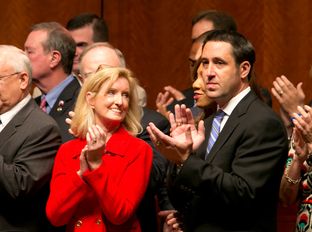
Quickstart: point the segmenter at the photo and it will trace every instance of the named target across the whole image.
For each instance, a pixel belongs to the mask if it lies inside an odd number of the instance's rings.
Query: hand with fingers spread
[[[191,134],[192,142],[193,143],[192,150],[197,150],[197,149],[204,140],[205,138],[204,131],[205,133],[204,122],[201,120],[198,124],[198,128],[196,128],[196,124],[192,113],[191,110],[184,105],[178,106],[180,105],[176,105],[175,108],[175,115],[171,114],[170,113],[169,121],[171,125],[171,135],[175,137],[175,136],[179,136],[185,127],[179,127],[182,126],[189,126]]]
[[[184,99],[185,99],[185,97],[183,93],[175,88],[169,85],[170,86],[165,86],[164,89],[167,93],[168,92],[175,100],[180,101]]]
[[[88,132],[86,136],[87,144],[87,150],[85,154],[86,155],[86,159],[89,165],[91,170],[93,170],[97,168],[101,165],[102,161],[102,156],[104,152],[106,143],[106,135],[103,129],[98,125],[94,125],[90,127],[89,126]]]
[[[151,140],[157,145],[159,141],[161,144],[165,145],[167,149],[175,151],[176,152],[170,152],[170,156],[167,155],[167,158],[177,164],[181,164],[188,158],[192,151],[197,149],[202,142],[203,142],[205,137],[204,132],[204,128],[203,121],[200,122],[198,126],[198,130],[196,129],[193,117],[191,111],[185,107],[185,105],[180,106],[176,104],[175,109],[175,115],[171,114],[169,115],[169,119],[171,126],[171,131],[170,136],[166,135],[161,131],[151,122],[147,128],[151,138]]]
[[[282,75],[282,76],[276,78],[274,82],[273,83],[273,87],[271,90],[272,93],[281,105],[282,108],[289,114],[296,112],[297,112],[297,106],[303,106],[305,98],[305,95],[302,88],[302,82],[298,83],[296,87],[288,80],[286,76]]]
[[[167,110],[167,106],[171,104],[174,100],[174,98],[170,96],[169,92],[165,91],[164,93],[160,92],[157,96],[156,101],[157,112],[161,113],[164,116],[168,119],[169,117],[170,111]]]
[[[175,101],[173,100],[180,101],[181,101],[185,99],[185,98],[184,94],[180,91],[171,86],[166,86],[164,87],[164,91],[163,93],[161,92],[157,95],[156,102],[157,111],[160,113],[168,119],[170,111],[167,110],[167,107]]]
[[[308,153],[308,148],[304,140],[304,138],[302,134],[297,127],[296,129],[295,127],[293,134],[292,146],[295,151],[295,155],[296,155],[298,160],[302,163],[306,160]]]

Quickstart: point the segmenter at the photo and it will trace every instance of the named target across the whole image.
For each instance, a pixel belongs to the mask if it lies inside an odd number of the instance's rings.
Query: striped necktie
[[[206,154],[205,159],[207,159],[207,157],[213,146],[217,139],[220,132],[220,128],[221,122],[225,114],[224,111],[220,110],[216,113],[216,114],[213,120],[212,125],[212,126],[208,143],[207,150]]]

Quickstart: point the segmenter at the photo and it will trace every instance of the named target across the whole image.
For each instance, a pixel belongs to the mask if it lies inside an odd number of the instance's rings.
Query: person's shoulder
[[[76,138],[71,140],[70,140],[62,144],[58,150],[58,154],[62,154],[59,156],[64,157],[61,159],[70,159],[68,160],[74,159],[78,159],[81,153],[81,150],[85,147],[86,143],[86,141],[82,139]]]
[[[143,128],[144,127],[145,123],[147,127],[147,125],[149,122],[153,122],[159,129],[162,129],[158,127],[162,127],[165,126],[165,127],[169,126],[169,122],[166,117],[163,116],[163,115],[156,111],[152,109],[145,107],[143,109],[143,116],[141,120]]]
[[[36,104],[34,99],[31,99],[23,108],[20,112],[22,114],[27,115],[27,112],[29,112],[29,115],[26,120],[32,121],[34,125],[34,129],[40,127],[40,126],[49,124],[57,126],[57,124],[53,118],[49,115],[41,110],[37,104]]]
[[[80,152],[82,148],[86,145],[86,141],[82,139],[76,138],[73,139],[65,142],[60,146],[64,149],[67,149],[78,148]]]
[[[73,95],[76,96],[78,95],[81,88],[81,86],[77,79],[76,78],[72,78],[74,79],[70,82],[68,84],[63,90],[60,95],[61,96],[64,98],[71,98]]]
[[[283,123],[281,119],[277,113],[270,107],[264,102],[260,99],[257,99],[251,103],[248,108],[246,114],[249,120],[245,120],[245,123],[254,126],[257,124],[259,125],[263,125],[264,128],[268,125],[273,125],[276,127],[283,127]]]
[[[128,132],[125,128],[121,127],[113,134],[113,135],[108,141],[107,145],[107,149],[114,153],[119,154],[127,154],[126,156],[129,158],[133,159],[139,155],[145,154],[147,155],[152,154],[152,149],[150,145],[148,143],[141,139],[136,137]]]
[[[126,142],[129,146],[138,148],[150,147],[150,146],[147,142],[142,139],[130,134],[126,129],[122,128],[117,132],[122,136],[124,142]],[[115,138],[119,139],[122,137],[117,137]]]
[[[194,94],[194,89],[192,88],[188,88],[182,91],[182,92],[187,100],[188,99],[189,99],[193,102],[194,102],[193,98]]]

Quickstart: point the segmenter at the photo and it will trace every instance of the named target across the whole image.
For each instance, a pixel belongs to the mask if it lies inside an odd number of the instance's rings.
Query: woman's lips
[[[194,100],[196,100],[200,98],[203,94],[199,93],[194,93],[194,97],[193,95]]]

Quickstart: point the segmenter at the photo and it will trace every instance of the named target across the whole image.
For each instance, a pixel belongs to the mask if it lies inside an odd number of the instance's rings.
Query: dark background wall
[[[154,109],[156,96],[163,86],[169,84],[181,89],[187,88],[191,83],[189,75],[187,60],[190,46],[191,18],[199,11],[209,9],[216,9],[225,11],[236,19],[239,31],[245,35],[255,46],[257,54],[256,68],[257,82],[270,89],[276,76],[284,74],[295,83],[302,81],[308,99],[312,99],[312,94],[310,90],[311,80],[309,76],[312,60],[311,31],[312,33],[312,1],[308,0],[189,0],[180,1],[150,0],[70,0],[63,1],[44,0],[16,0],[12,1],[0,1],[0,7],[1,11],[0,18],[1,25],[0,30],[0,44],[12,44],[22,48],[30,26],[35,23],[46,21],[56,21],[65,24],[70,17],[83,12],[93,12],[103,16],[108,24],[110,32],[110,42],[121,50],[125,55],[129,68],[133,70],[148,94],[148,105]],[[274,108],[277,109],[277,105],[274,100]]]

